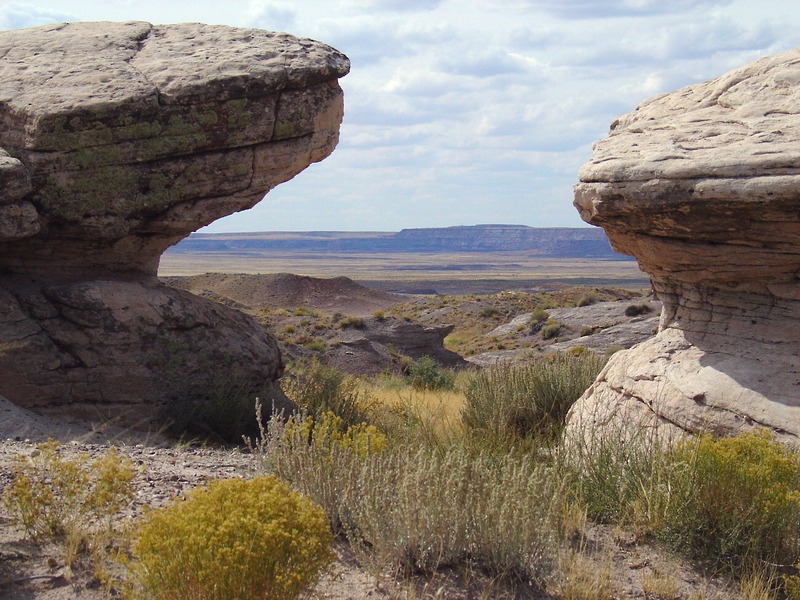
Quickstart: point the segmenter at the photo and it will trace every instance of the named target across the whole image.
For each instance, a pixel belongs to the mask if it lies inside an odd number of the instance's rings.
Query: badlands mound
[[[400,296],[367,288],[346,277],[318,278],[285,273],[271,274],[230,274],[210,273],[196,276],[161,278],[170,286],[247,309],[301,307],[328,313],[340,313],[353,316],[367,316],[378,310],[384,310],[404,300]]]

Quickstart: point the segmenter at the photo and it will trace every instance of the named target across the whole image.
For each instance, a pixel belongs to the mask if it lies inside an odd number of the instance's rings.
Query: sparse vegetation
[[[352,328],[359,329],[365,326],[364,320],[359,317],[350,316],[346,317],[339,319],[337,324],[340,329]]]
[[[291,362],[282,386],[301,411],[296,415],[277,415],[262,427],[260,439],[252,441],[259,481],[272,480],[271,492],[241,491],[221,512],[209,503],[192,513],[185,502],[170,505],[168,521],[203,525],[184,529],[187,548],[162,561],[166,540],[147,542],[170,530],[152,514],[135,532],[135,551],[127,565],[131,597],[251,597],[233,588],[251,566],[264,576],[270,560],[293,554],[299,546],[244,547],[236,533],[270,519],[253,518],[260,498],[300,494],[322,508],[313,528],[323,540],[334,534],[351,547],[359,563],[372,573],[436,578],[443,572],[464,574],[465,579],[486,573],[496,581],[511,581],[552,598],[607,598],[625,595],[615,587],[612,559],[584,543],[583,534],[592,527],[612,527],[630,534],[633,544],[649,541],[736,577],[740,598],[800,598],[800,566],[788,567],[800,560],[800,471],[798,456],[760,432],[719,440],[704,435],[670,446],[653,437],[607,432],[603,439],[563,439],[564,420],[571,405],[591,383],[606,360],[581,345],[563,355],[541,358],[534,346],[523,362],[478,370],[451,371],[428,356],[415,360],[390,348],[403,369],[370,379],[347,376],[317,360]],[[512,347],[524,336],[537,345],[564,332],[543,306],[578,304],[586,290],[546,302],[543,295],[530,295],[437,297],[414,306],[433,307],[462,319],[447,345],[460,351]],[[272,310],[263,318],[291,320],[291,342],[320,353],[334,345],[325,334],[352,317],[329,317],[306,309]],[[646,565],[632,577],[648,599],[681,597],[684,580],[654,565]],[[486,336],[497,324],[483,310],[494,301],[523,306],[533,317],[511,336]],[[215,555],[206,557],[191,536],[209,536],[217,512],[230,515],[240,525],[222,524]],[[217,564],[175,592],[179,561],[188,557]],[[45,498],[7,487],[4,505],[20,515],[18,497],[33,505]],[[216,414],[204,412],[200,424],[230,417],[232,403],[221,395]],[[313,583],[320,571],[307,561],[298,570],[314,572],[286,598]],[[250,390],[240,390],[241,408],[251,413],[255,399]],[[427,589],[421,597],[445,597],[446,592]],[[269,527],[269,535],[278,535],[285,522]],[[220,592],[200,589],[201,577]],[[322,568],[331,557],[326,549],[317,564]],[[543,331],[550,324],[559,327],[550,338]],[[93,463],[83,463],[91,474],[101,469]],[[44,452],[24,459],[26,465],[42,457]],[[779,563],[780,571],[758,568]],[[149,576],[163,568],[158,580]],[[51,485],[58,477],[44,477]]]
[[[455,382],[455,373],[451,370],[443,367],[433,358],[426,355],[412,362],[408,369],[407,377],[411,386],[416,389],[452,389]]]
[[[2,498],[4,505],[12,516],[32,538],[39,540],[53,540],[63,545],[63,562],[70,567],[82,552],[90,552],[97,571],[102,571],[107,558],[106,547],[111,540],[114,519],[119,510],[133,499],[131,482],[135,474],[131,462],[121,456],[112,447],[102,457],[92,460],[83,453],[71,458],[64,456],[57,442],[50,440],[36,446],[29,456],[17,456],[14,464],[13,477]]]
[[[500,311],[496,307],[492,306],[488,306],[483,308],[479,311],[478,316],[482,318],[495,318],[500,316]]]
[[[575,306],[578,307],[582,307],[589,306],[598,302],[599,300],[597,295],[594,292],[590,291],[583,295],[576,301]]]
[[[541,336],[543,340],[548,340],[557,337],[561,331],[562,325],[554,320],[549,320],[541,327]]]

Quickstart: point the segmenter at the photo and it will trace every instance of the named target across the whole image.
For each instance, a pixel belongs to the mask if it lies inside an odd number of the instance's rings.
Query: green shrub
[[[500,316],[500,311],[496,308],[492,306],[486,306],[479,311],[478,316],[482,318],[494,318]]]
[[[373,314],[373,316],[376,320],[380,321],[384,321],[386,318],[384,311],[380,310],[376,310]]]
[[[774,441],[766,430],[720,439],[705,435],[680,443],[676,449],[674,475],[671,487],[676,496],[669,504],[664,526],[658,534],[675,548],[688,549],[693,556],[711,560],[726,567],[739,568],[751,560],[786,563],[800,558],[800,465],[798,454]]]
[[[541,335],[544,340],[551,339],[557,337],[560,332],[561,328],[561,324],[553,320],[548,320],[545,325],[541,329]]]
[[[318,352],[324,352],[326,348],[325,344],[322,340],[310,339],[312,340],[307,340],[302,344],[306,348]]]
[[[664,492],[670,487],[669,478],[673,465],[669,446],[661,441],[647,428],[625,425],[607,425],[594,434],[592,428],[578,433],[561,444],[556,455],[555,465],[565,483],[574,502],[586,509],[587,516],[596,521],[617,523],[628,526],[633,525],[648,532],[656,531],[663,521],[668,497]]]
[[[633,525],[656,536],[675,550],[738,572],[757,561],[785,564],[800,557],[800,464],[797,453],[777,444],[766,432],[748,433],[716,440],[706,434],[669,446],[644,432],[638,437],[630,437],[621,432],[607,430],[595,439],[565,445],[557,462],[573,497],[587,509],[588,516],[597,520]]]
[[[286,394],[303,413],[316,419],[329,412],[341,418],[346,426],[355,425],[369,420],[371,409],[371,402],[367,395],[361,391],[355,379],[328,366],[315,359],[294,364],[281,381],[282,388]]]
[[[444,368],[432,357],[425,355],[410,364],[407,374],[408,379],[411,386],[416,389],[439,390],[446,390],[453,389],[455,381],[455,373],[450,369]]]
[[[546,437],[554,440],[562,430],[566,414],[572,405],[592,383],[603,366],[604,360],[589,352],[576,356],[556,355],[539,359],[527,364],[495,367],[478,371],[466,392],[466,399],[462,414],[463,424],[475,435],[479,435],[494,444],[507,445],[524,438]]]
[[[137,560],[131,566],[130,573],[136,591],[156,600],[201,600],[294,599],[316,582],[321,572],[331,564],[334,556],[329,548],[332,538],[325,516],[320,508],[273,477],[258,477],[252,480],[232,479],[212,482],[207,488],[192,490],[185,501],[176,501],[166,507],[149,513],[134,531],[133,557]]]
[[[630,305],[626,308],[624,312],[625,316],[631,317],[635,317],[644,314],[649,313],[651,309],[648,304],[644,303],[642,304],[634,305]]]
[[[619,345],[617,344],[613,344],[606,349],[603,355],[607,358],[611,357],[614,354],[622,350],[625,350],[624,346]]]
[[[342,329],[351,328],[360,329],[365,326],[363,319],[359,317],[350,316],[346,317],[342,317],[338,322],[338,326]]]
[[[588,292],[580,297],[577,301],[575,305],[577,307],[583,307],[591,305],[597,303],[598,301],[597,295],[593,292]]]
[[[530,321],[532,325],[543,323],[549,319],[549,315],[548,311],[541,308],[537,308],[532,311]]]

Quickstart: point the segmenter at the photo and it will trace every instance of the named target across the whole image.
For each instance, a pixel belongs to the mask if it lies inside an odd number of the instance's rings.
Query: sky
[[[591,157],[591,143],[607,134],[610,123],[648,97],[712,78],[749,61],[800,46],[800,11],[795,0],[194,0],[0,0],[0,29],[13,29],[63,21],[142,20],[160,24],[190,21],[277,30],[326,42],[350,57],[351,73],[340,81],[345,93],[345,115],[338,146],[331,156],[273,190],[255,208],[218,220],[203,232],[266,231],[396,231],[406,228],[504,223],[543,227],[585,226],[572,206],[572,190],[580,166]]]

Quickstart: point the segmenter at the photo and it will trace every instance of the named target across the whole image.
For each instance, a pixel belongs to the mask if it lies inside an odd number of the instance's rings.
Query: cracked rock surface
[[[604,228],[615,250],[634,256],[651,278],[653,287],[664,305],[657,337],[615,356],[570,414],[570,427],[609,427],[614,423],[640,423],[676,433],[708,430],[725,435],[763,425],[786,443],[800,446],[800,49],[751,63],[718,78],[650,99],[614,122],[607,137],[596,143],[592,159],[580,171],[574,203],[585,221]]]
[[[170,402],[235,384],[270,394],[283,366],[275,339],[245,315],[160,284],[156,277],[162,251],[192,232],[226,215],[252,207],[271,189],[334,151],[343,114],[343,96],[337,80],[349,71],[349,59],[327,45],[281,33],[199,24],[158,25],[131,22],[62,24],[0,33],[0,385],[0,394],[23,407],[97,417],[128,415],[131,422],[149,419]]]

